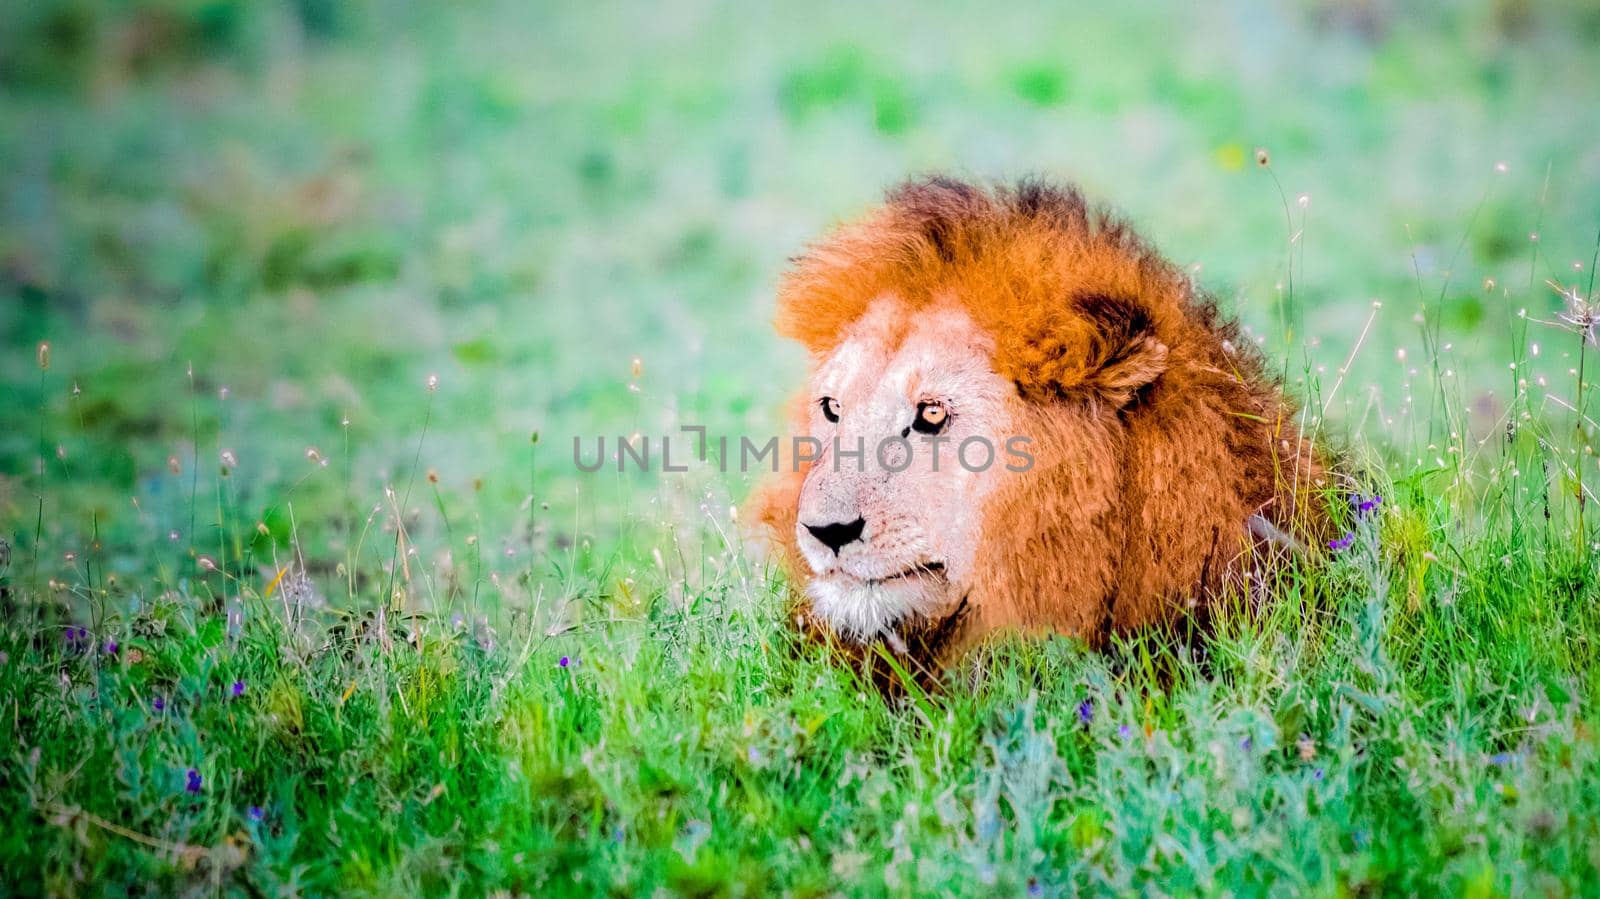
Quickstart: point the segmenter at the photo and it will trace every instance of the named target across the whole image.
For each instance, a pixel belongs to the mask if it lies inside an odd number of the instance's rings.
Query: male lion
[[[788,570],[803,593],[800,620],[855,647],[884,646],[928,671],[997,630],[1056,631],[1101,644],[1109,634],[1166,622],[1203,609],[1220,589],[1257,569],[1271,547],[1314,546],[1327,530],[1323,464],[1254,344],[1175,268],[1111,215],[1090,208],[1076,190],[1031,182],[988,190],[945,177],[895,187],[882,207],[810,248],[786,274],[779,292],[778,330],[804,344],[812,356],[808,383],[795,405],[794,425],[821,445],[819,457],[764,484],[755,501],[757,515],[775,534]]]

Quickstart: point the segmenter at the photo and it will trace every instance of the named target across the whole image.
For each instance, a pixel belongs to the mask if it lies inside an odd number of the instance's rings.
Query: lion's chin
[[[896,626],[907,620],[928,618],[943,605],[948,583],[940,570],[878,580],[863,580],[838,571],[814,577],[805,588],[815,615],[830,625],[840,636],[861,642],[892,635]]]

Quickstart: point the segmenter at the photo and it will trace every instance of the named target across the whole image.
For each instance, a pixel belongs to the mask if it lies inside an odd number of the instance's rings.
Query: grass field
[[[856,4],[372,4],[52,1],[0,9],[0,808],[0,894],[688,894],[1600,895],[1600,593],[1592,389],[1600,190],[1600,15],[1579,0],[1398,4],[1329,0],[1147,5],[1092,14],[1025,2],[977,16],[952,4],[888,4],[864,19]],[[773,287],[788,255],[902,177],[929,171],[1067,177],[1119,208],[1248,324],[1366,495],[1383,497],[1327,565],[1301,569],[1191,643],[1133,636],[1098,654],[1069,639],[994,644],[963,661],[944,689],[891,702],[785,624],[783,582],[751,553],[738,509],[752,481],[699,464],[683,475],[577,471],[574,436],[773,433],[804,359],[770,332]]]

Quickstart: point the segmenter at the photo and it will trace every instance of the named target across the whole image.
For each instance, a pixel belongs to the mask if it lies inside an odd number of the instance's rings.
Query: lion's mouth
[[[914,565],[900,572],[881,578],[864,579],[867,585],[877,585],[896,582],[915,578],[919,580],[925,577],[944,577],[945,569],[945,563],[936,561]]]
[[[912,564],[887,576],[862,576],[837,567],[813,579],[806,588],[814,613],[842,634],[863,641],[885,634],[904,620],[924,618],[944,605],[951,587],[945,562],[927,561]],[[872,575],[885,570],[880,566]]]

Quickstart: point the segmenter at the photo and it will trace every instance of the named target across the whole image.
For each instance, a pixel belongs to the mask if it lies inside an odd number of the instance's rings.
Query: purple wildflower
[[[105,654],[112,655],[116,653],[118,649],[118,643],[114,640],[107,640],[102,647]]]
[[[155,696],[152,703],[153,709],[157,712],[163,712],[166,708],[166,702],[163,696]]]
[[[1085,699],[1077,706],[1077,713],[1081,723],[1087,725],[1092,722],[1094,715],[1094,707],[1091,699]]]
[[[1355,535],[1352,533],[1328,542],[1329,549],[1337,552],[1348,548],[1354,543]]]
[[[1375,494],[1369,498],[1361,499],[1357,505],[1357,511],[1360,516],[1364,516],[1376,510],[1382,504],[1383,500],[1381,496]]]
[[[231,687],[231,695],[236,698],[241,696],[244,694],[246,686],[244,680],[235,680]]]
[[[1031,897],[1037,897],[1042,895],[1043,889],[1037,878],[1030,877],[1027,886],[1027,894]]]
[[[558,662],[558,667],[565,668],[569,667],[570,661],[569,657],[563,655]]]
[[[1123,723],[1118,729],[1119,737],[1126,738],[1130,736],[1132,731],[1131,726]]]
[[[253,805],[248,808],[247,817],[254,822],[259,822],[263,820],[264,814],[263,809],[259,806]]]
[[[201,791],[202,783],[202,776],[195,768],[189,768],[186,774],[186,790],[192,794],[197,794]]]
[[[1314,770],[1313,775],[1314,780],[1320,781],[1324,778],[1325,770],[1320,767]]]
[[[1251,736],[1247,735],[1242,738],[1239,745],[1242,751],[1248,752],[1253,748],[1253,741]]]

